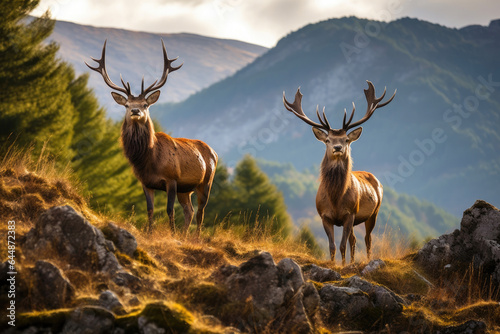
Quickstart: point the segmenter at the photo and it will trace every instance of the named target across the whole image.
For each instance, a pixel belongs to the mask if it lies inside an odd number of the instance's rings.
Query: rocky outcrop
[[[341,275],[337,272],[333,270],[326,268],[321,267],[314,264],[309,264],[302,267],[303,272],[305,277],[313,281],[317,282],[321,282],[336,281],[341,279]]]
[[[395,293],[384,287],[373,284],[357,276],[353,276],[345,280],[340,287],[330,284],[325,284],[319,292],[321,300],[322,314],[324,321],[331,324],[344,324],[347,328],[371,330],[374,324],[383,325],[385,321],[389,321],[393,318],[401,314],[405,301]]]
[[[39,260],[41,261],[37,261],[33,269],[33,283],[32,298],[37,300],[36,306],[40,309],[55,309],[64,307],[70,304],[73,300],[75,296],[75,289],[63,274],[58,267],[47,261]]]
[[[102,229],[102,231],[107,239],[112,241],[119,251],[129,256],[129,257],[133,257],[137,249],[137,242],[134,236],[128,231],[124,229],[119,227],[110,221],[107,226]]]
[[[500,211],[495,207],[484,201],[478,200],[473,206],[464,212],[460,227],[452,233],[443,235],[436,239],[429,241],[418,253],[416,257],[416,261],[430,272],[441,273],[444,271],[453,272],[466,268],[472,263],[473,267],[476,272],[481,272],[482,277],[491,277],[497,286],[500,284]]]
[[[276,265],[271,255],[265,251],[243,263],[239,267],[231,266],[222,266],[213,276],[215,281],[226,289],[229,302],[235,304],[235,311],[239,310],[243,313],[236,317],[240,320],[235,324],[239,329],[251,332],[269,330],[273,332],[297,332],[304,333],[313,332],[315,323],[315,316],[319,306],[319,297],[318,293],[313,285],[304,281],[301,269],[294,261],[288,258],[282,260]]]
[[[122,268],[113,252],[114,246],[112,242],[106,239],[101,231],[93,226],[70,206],[54,207],[41,214],[34,227],[26,236],[22,247],[25,254],[33,258],[61,258],[73,268],[78,268],[83,270],[100,271],[108,273],[115,273],[123,269]]]

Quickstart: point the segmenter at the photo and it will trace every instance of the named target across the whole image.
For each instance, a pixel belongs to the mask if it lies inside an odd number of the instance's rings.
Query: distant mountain
[[[320,164],[325,146],[314,138],[311,128],[284,109],[282,101],[283,90],[291,101],[298,86],[302,87],[304,111],[313,119],[316,105],[325,106],[332,127],[340,127],[344,107],[351,110],[351,100],[357,104],[355,119],[361,118],[367,108],[362,89],[368,88],[365,79],[373,82],[379,96],[386,85],[390,95],[397,88],[397,96],[391,104],[380,110],[365,124],[362,136],[352,147],[355,170],[367,170],[373,173],[385,184],[400,192],[411,194],[440,206],[458,216],[479,197],[500,206],[500,19],[487,26],[476,26],[454,29],[415,19],[406,18],[387,23],[348,17],[311,24],[283,38],[276,46],[234,75],[203,90],[181,103],[164,105],[160,113],[155,105],[156,116],[167,130],[175,135],[202,139],[212,145],[229,165],[243,154],[249,153],[264,159],[291,163],[299,170]]]
[[[139,92],[141,79],[144,74],[146,85],[161,77],[163,64],[160,38],[164,39],[169,58],[180,57],[174,64],[184,63],[183,68],[169,78],[159,102],[177,102],[185,99],[190,95],[234,73],[265,52],[268,48],[234,40],[217,39],[198,35],[182,33],[176,34],[160,34],[108,28],[100,28],[61,21],[57,21],[53,33],[50,38],[60,45],[59,53],[61,58],[72,64],[78,74],[90,71],[83,62],[87,61],[92,65],[91,57],[100,58],[102,48],[104,40],[108,40],[106,59],[107,69],[110,76],[115,83],[120,83],[120,72],[126,81],[130,82],[133,92]],[[89,83],[95,90],[101,104],[106,106],[111,117],[117,118],[122,116],[122,107],[116,106],[109,93],[109,89],[98,74],[93,73],[90,77]]]

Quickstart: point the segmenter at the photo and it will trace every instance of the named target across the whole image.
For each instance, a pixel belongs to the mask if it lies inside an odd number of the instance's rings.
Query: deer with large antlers
[[[381,103],[386,93],[385,89],[381,97],[376,98],[374,85],[367,81],[369,87],[364,91],[368,106],[365,116],[358,121],[351,123],[355,112],[355,104],[348,120],[346,121],[347,114],[345,109],[342,129],[332,129],[326,117],[324,107],[322,116],[316,108],[319,124],[311,120],[303,112],[301,103],[302,95],[299,88],[296,93],[293,103],[288,102],[283,92],[283,100],[285,108],[306,123],[311,126],[314,134],[318,140],[324,142],[326,146],[326,152],[321,164],[320,173],[320,183],[316,198],[316,205],[318,213],[322,220],[325,231],[328,236],[331,260],[335,261],[336,246],[334,239],[334,226],[342,226],[343,230],[340,246],[342,265],[345,265],[345,256],[347,241],[349,241],[351,252],[351,263],[354,262],[356,239],[354,234],[353,227],[364,222],[366,233],[365,238],[367,257],[370,258],[371,248],[371,233],[375,225],[378,212],[382,203],[383,189],[381,184],[373,174],[362,171],[352,171],[352,161],[350,144],[359,138],[362,131],[361,126],[348,133],[348,131],[366,122],[373,114],[375,110],[389,104],[393,99],[396,93],[386,102]]]
[[[93,67],[86,63],[89,68],[101,74],[105,82],[111,89],[119,92],[111,92],[113,99],[120,105],[125,106],[126,110],[125,118],[121,130],[121,140],[125,155],[132,166],[134,173],[142,185],[147,204],[148,218],[148,231],[152,230],[154,213],[154,190],[167,191],[167,211],[171,229],[175,231],[174,204],[176,195],[184,211],[184,230],[187,231],[194,215],[194,211],[191,199],[192,192],[196,192],[198,203],[198,208],[196,216],[198,235],[200,231],[204,217],[204,210],[207,204],[216,168],[218,157],[215,151],[205,143],[201,141],[181,138],[174,138],[162,132],[155,132],[149,112],[149,107],[159,100],[160,88],[166,83],[168,74],[177,70],[183,65],[174,68],[171,63],[177,59],[169,59],[162,39],[164,69],[161,77],[145,89],[143,77],[141,87],[141,93],[135,97],[131,92],[130,84],[124,82],[120,75],[122,87],[114,84],[106,71],[105,62],[106,40],[103,47],[101,59],[91,58],[98,63],[98,67]]]

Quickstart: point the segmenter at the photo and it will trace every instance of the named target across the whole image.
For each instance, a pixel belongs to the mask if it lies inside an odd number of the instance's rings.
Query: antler
[[[172,59],[168,59],[166,49],[162,38],[162,43],[164,63],[163,74],[159,81],[157,79],[155,82],[145,89],[144,88],[144,76],[141,84],[141,96],[145,97],[145,96],[151,92],[159,89],[165,84],[167,80],[168,74],[181,68],[183,64],[177,67],[172,67],[171,65],[174,61],[178,59],[178,57]]]
[[[351,122],[355,111],[355,106],[353,102],[353,109],[351,115],[349,119],[346,124],[346,110],[344,110],[343,127],[344,130],[347,131],[350,129],[360,125],[367,121],[373,114],[376,109],[383,107],[390,103],[396,95],[396,90],[390,99],[386,102],[380,103],[385,96],[386,92],[386,88],[384,88],[384,91],[381,97],[376,98],[374,85],[368,79],[367,81],[369,88],[364,90],[364,91],[368,106],[367,107],[367,111],[364,117],[358,121],[351,124],[349,123]]]
[[[309,119],[305,114],[302,109],[301,102],[303,96],[300,91],[300,86],[295,95],[294,102],[292,103],[288,102],[285,97],[285,92],[283,92],[283,100],[285,108],[294,114],[306,123],[314,127],[320,128],[329,131],[331,128],[325,114],[325,108],[323,108],[323,119],[320,114],[317,106],[316,113],[319,120],[320,124],[317,123]]]
[[[97,62],[100,65],[97,67],[91,67],[86,61],[85,63],[89,68],[101,74],[106,84],[111,88],[118,91],[130,96],[131,94],[130,83],[125,84],[120,74],[120,78],[124,88],[120,87],[112,82],[107,73],[105,65],[105,58],[106,44],[107,40],[105,40],[104,45],[102,51],[101,59],[98,59],[91,57],[92,60]]]

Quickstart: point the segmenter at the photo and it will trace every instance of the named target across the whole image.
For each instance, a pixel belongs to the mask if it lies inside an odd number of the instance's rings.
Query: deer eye
[[[143,107],[146,108],[148,107],[148,104],[144,104]]]
[[[330,143],[330,141],[331,140],[327,139],[326,138],[325,143]]]
[[[128,108],[131,106],[129,104],[125,104],[125,107]]]

